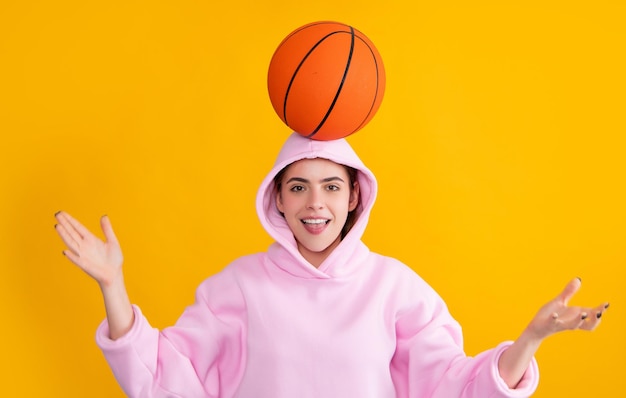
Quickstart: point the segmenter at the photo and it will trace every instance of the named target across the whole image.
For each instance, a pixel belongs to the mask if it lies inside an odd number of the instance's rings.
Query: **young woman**
[[[515,342],[506,342],[473,358],[463,352],[461,329],[435,291],[411,269],[396,260],[371,252],[361,241],[377,192],[376,180],[345,140],[315,141],[294,134],[286,141],[271,172],[262,182],[257,198],[257,210],[262,224],[275,241],[268,251],[240,258],[198,286],[195,303],[185,310],[175,325],[160,331],[152,328],[137,306],[131,305],[124,286],[121,250],[107,216],[100,220],[106,241],[101,241],[65,212],[56,213],[56,230],[68,248],[63,253],[98,282],[104,297],[107,318],[97,330],[97,341],[124,391],[131,397],[317,397],[331,398],[436,397],[527,397],[535,391],[539,374],[533,356],[543,339],[563,329],[595,329],[607,304],[592,308],[569,307],[568,301],[580,286],[580,279],[573,279],[559,296],[542,307]]]

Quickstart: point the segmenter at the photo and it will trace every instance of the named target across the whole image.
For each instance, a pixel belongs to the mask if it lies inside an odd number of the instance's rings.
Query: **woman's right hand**
[[[122,277],[122,269],[123,257],[121,249],[108,216],[103,216],[100,221],[102,230],[105,237],[105,241],[98,238],[79,222],[66,212],[60,211],[55,214],[57,222],[55,229],[67,247],[63,252],[66,257],[98,282],[102,288],[106,288]]]
[[[115,340],[123,336],[131,329],[134,322],[134,313],[124,283],[122,269],[123,257],[119,243],[113,231],[109,218],[105,215],[101,219],[101,227],[105,237],[104,241],[98,238],[66,212],[56,212],[55,217],[59,223],[54,226],[57,232],[68,248],[62,252],[66,257],[98,282],[103,295],[109,329],[109,338]]]

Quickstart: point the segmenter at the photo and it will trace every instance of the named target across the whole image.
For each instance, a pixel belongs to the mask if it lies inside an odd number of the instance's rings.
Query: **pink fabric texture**
[[[275,241],[265,252],[242,257],[202,283],[197,289],[195,303],[186,309],[174,326],[159,331],[151,326],[135,305],[135,322],[128,334],[114,341],[109,339],[106,319],[98,328],[96,339],[123,390],[131,397],[353,398],[411,397],[416,398],[463,398],[528,397],[536,390],[539,371],[534,358],[517,389],[509,389],[498,374],[497,360],[510,341],[470,358],[464,353],[461,329],[438,294],[410,268],[394,259],[371,252],[361,241],[377,192],[376,180],[345,140],[315,141],[293,134],[286,141],[273,168],[261,184],[256,203],[260,222]],[[285,166],[303,158],[324,158],[356,168],[361,191],[358,219],[349,233],[319,268],[312,267],[299,253],[294,238],[275,205],[273,177]]]

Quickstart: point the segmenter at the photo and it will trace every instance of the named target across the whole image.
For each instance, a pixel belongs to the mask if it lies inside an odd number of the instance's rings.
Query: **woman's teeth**
[[[322,224],[327,223],[330,221],[326,219],[304,219],[301,221],[305,224]]]

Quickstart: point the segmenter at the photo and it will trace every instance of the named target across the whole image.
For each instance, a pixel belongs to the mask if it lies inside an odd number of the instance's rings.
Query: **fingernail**
[[[581,316],[581,319],[584,320],[589,316],[585,313],[584,312]]]
[[[599,319],[602,317],[602,312],[600,312],[596,314],[596,318]]]
[[[59,213],[60,215],[61,211],[57,211],[54,215],[56,217]]]
[[[62,251],[62,253],[65,257],[66,255],[65,251]]]
[[[604,307],[606,309],[608,309],[610,305],[610,303],[606,303]]]
[[[581,283],[582,281],[581,277],[577,277],[577,278]]]

